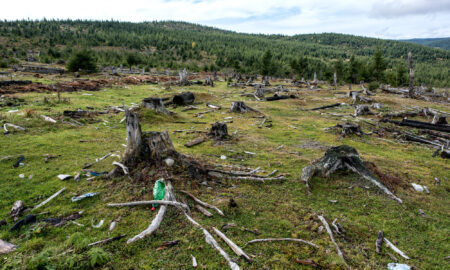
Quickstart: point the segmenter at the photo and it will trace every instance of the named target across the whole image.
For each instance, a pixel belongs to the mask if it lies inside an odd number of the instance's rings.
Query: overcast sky
[[[392,39],[428,37],[450,37],[450,0],[341,0],[337,1],[325,0],[185,0],[56,0],[2,0],[0,7],[0,19],[40,19],[44,18],[99,19],[103,20],[110,19],[135,22],[159,20],[172,20],[192,22],[240,32],[255,33],[276,33],[292,35],[297,34],[330,32],[351,34]]]

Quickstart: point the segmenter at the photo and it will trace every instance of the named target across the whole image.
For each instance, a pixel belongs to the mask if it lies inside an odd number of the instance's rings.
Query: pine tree
[[[386,68],[386,64],[384,58],[383,59],[383,54],[380,46],[378,46],[376,51],[373,57],[373,74],[376,81],[381,81],[383,80],[384,72]]]

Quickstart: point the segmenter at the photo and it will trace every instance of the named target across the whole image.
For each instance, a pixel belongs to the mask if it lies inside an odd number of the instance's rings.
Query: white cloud
[[[88,0],[55,1],[51,0],[15,0],[3,2],[0,11],[0,19],[27,19],[58,18],[115,20],[139,22],[139,21],[172,20],[193,22],[241,32],[294,34],[309,33],[334,32],[386,38],[435,37],[450,36],[450,0],[398,0],[394,1],[378,0],[359,1],[355,0],[344,0],[338,1],[324,0],[320,1],[310,0],[203,0]]]

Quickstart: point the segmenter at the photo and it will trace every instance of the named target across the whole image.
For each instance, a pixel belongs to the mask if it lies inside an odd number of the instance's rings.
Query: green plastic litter
[[[163,180],[161,179],[160,179],[156,181],[154,185],[153,192],[154,200],[163,200],[165,195],[165,184]],[[151,206],[156,207],[160,204],[154,204]]]

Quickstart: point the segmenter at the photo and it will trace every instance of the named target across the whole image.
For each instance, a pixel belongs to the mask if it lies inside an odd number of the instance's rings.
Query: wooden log
[[[219,215],[224,216],[224,214],[221,210],[214,206],[206,203],[200,200],[190,193],[186,191],[182,190],[179,191],[188,196],[193,200],[202,206],[215,210]]]
[[[63,188],[54,194],[44,201],[33,208],[32,210],[35,210],[43,206],[59,195],[64,191],[67,189],[65,187]]]
[[[213,227],[214,232],[232,249],[235,254],[239,256],[244,258],[247,262],[251,262],[252,261],[248,255],[238,246],[223,233],[219,230],[217,228]]]
[[[311,109],[310,110],[312,111],[324,109],[336,107],[346,105],[345,103],[334,103],[336,104],[327,105]]]
[[[450,133],[450,125],[438,125],[425,122],[403,119],[400,123],[400,121],[391,120],[387,119],[383,119],[382,122],[386,122],[391,123],[402,126],[408,126],[417,128],[422,129],[427,129],[440,131]]]
[[[342,252],[339,247],[335,240],[332,232],[330,228],[328,223],[324,217],[320,215],[318,215],[319,220],[321,221],[329,235],[330,238],[332,242],[335,246],[337,250],[338,255],[341,257],[344,262],[345,265],[348,266]]]
[[[203,137],[198,137],[184,144],[184,146],[189,147],[191,147],[199,144],[205,141],[205,138]]]
[[[53,123],[57,123],[58,122],[54,119],[44,115],[41,115],[41,116],[45,121]]]
[[[266,239],[255,239],[248,242],[247,243],[246,245],[255,243],[264,242],[282,241],[286,241],[295,242],[306,244],[317,249],[319,248],[318,246],[313,243],[302,239],[290,238],[268,238]]]

